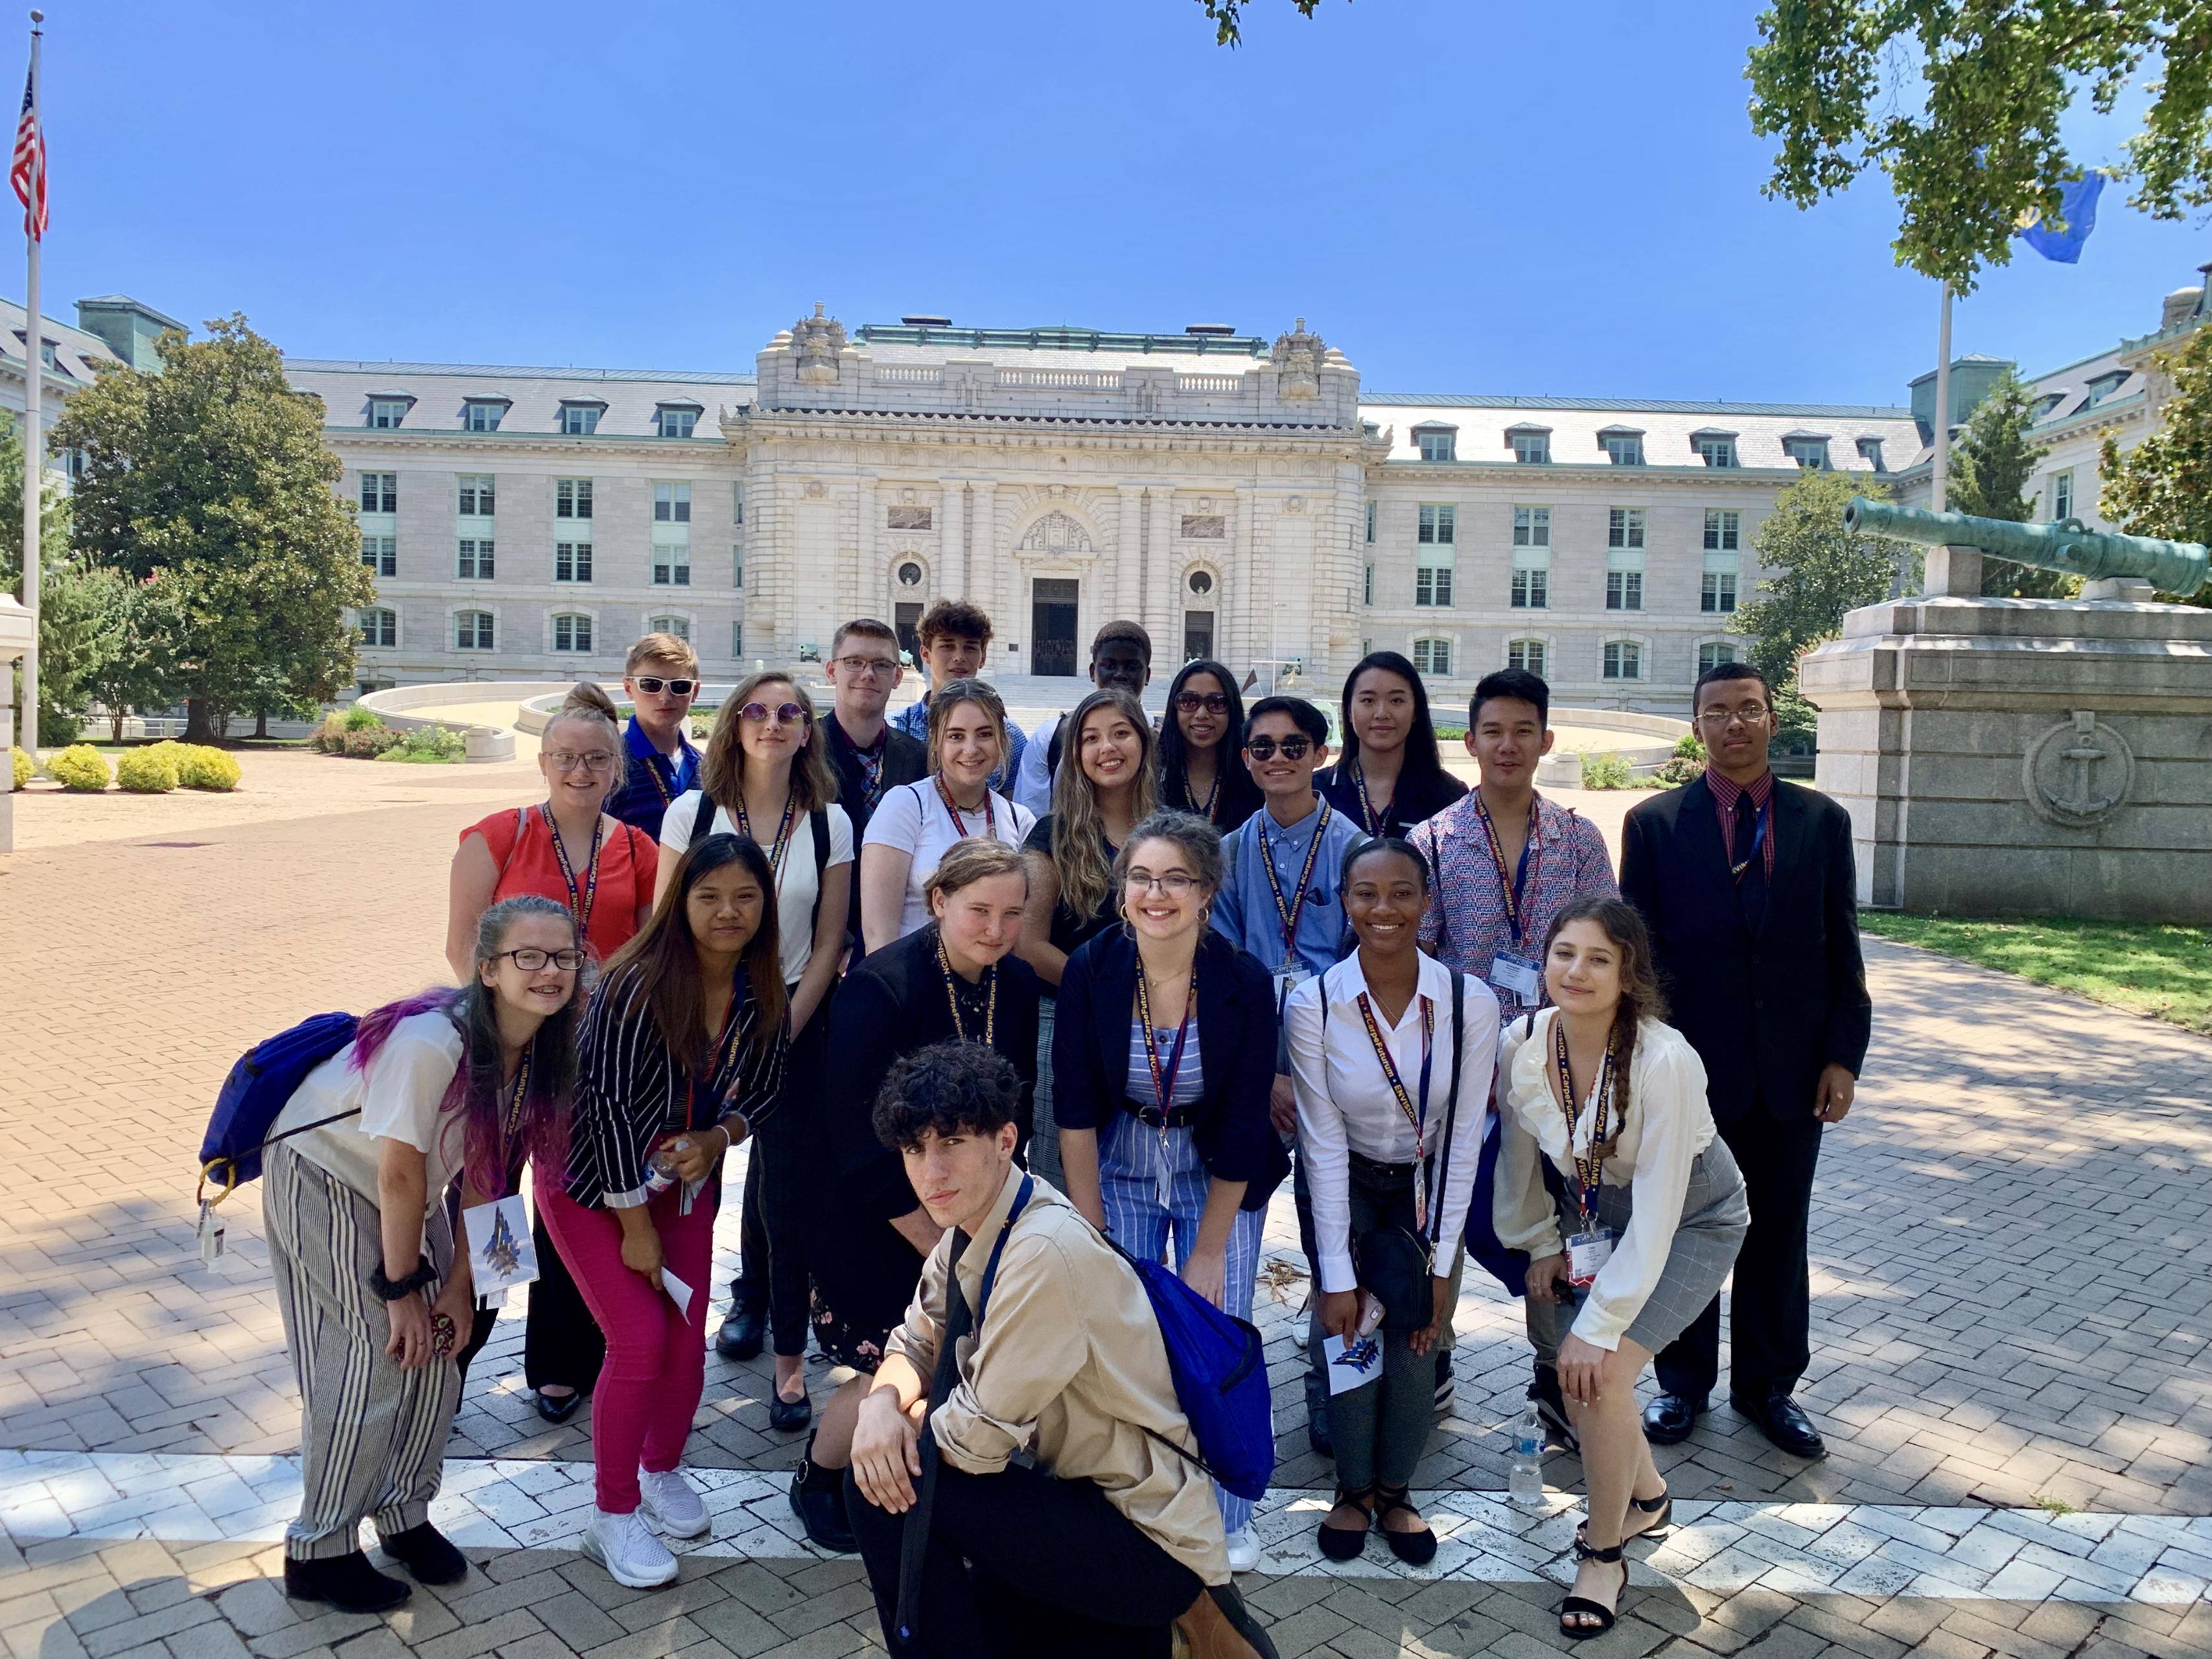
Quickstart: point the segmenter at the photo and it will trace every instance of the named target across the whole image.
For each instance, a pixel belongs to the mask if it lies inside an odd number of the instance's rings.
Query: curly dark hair
[[[878,1139],[899,1151],[919,1146],[925,1133],[944,1137],[957,1133],[990,1135],[1018,1119],[1020,1083],[1012,1065],[989,1046],[972,1040],[950,1040],[934,1043],[900,1058],[890,1070],[874,1105],[872,1121]]]

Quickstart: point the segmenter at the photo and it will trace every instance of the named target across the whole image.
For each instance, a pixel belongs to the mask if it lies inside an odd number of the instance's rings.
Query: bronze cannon
[[[2077,518],[2051,523],[2014,522],[1954,513],[1942,513],[1854,496],[1844,512],[1844,530],[1929,546],[1967,546],[2026,566],[2078,574],[2087,580],[2120,578],[2148,581],[2160,591],[2188,597],[2205,582],[2212,556],[2203,544],[2087,530]]]

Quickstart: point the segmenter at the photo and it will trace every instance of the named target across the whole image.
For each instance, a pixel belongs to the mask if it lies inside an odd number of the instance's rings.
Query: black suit
[[[1855,872],[1849,815],[1824,794],[1777,779],[1771,794],[1772,867],[1762,903],[1746,907],[1732,878],[1712,790],[1703,778],[1637,805],[1624,825],[1620,887],[1647,921],[1674,1024],[1697,1051],[1707,1072],[1711,1112],[1745,1176],[1752,1223],[1735,1265],[1731,1306],[1732,1395],[1751,1404],[1794,1389],[1809,1360],[1808,1217],[1822,1126],[1814,1114],[1820,1074],[1831,1063],[1860,1073],[1869,1041],[1871,1012],[1856,931]],[[1718,1299],[1656,1359],[1662,1389],[1695,1401],[1705,1398],[1718,1377]]]

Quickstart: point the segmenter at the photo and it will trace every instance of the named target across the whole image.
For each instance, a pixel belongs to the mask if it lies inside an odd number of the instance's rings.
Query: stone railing
[[[1243,389],[1244,377],[1240,374],[1178,374],[1175,380],[1176,389],[1181,392],[1200,394],[1238,393]]]
[[[1001,388],[1066,391],[1119,391],[1124,384],[1121,374],[1111,371],[1003,368],[997,370],[995,384]]]
[[[877,365],[874,369],[874,380],[880,384],[918,386],[938,386],[944,384],[945,374],[941,367],[903,365]]]

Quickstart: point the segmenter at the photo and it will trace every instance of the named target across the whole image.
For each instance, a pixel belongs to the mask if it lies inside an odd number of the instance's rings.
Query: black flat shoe
[[[418,1583],[433,1585],[456,1583],[466,1576],[469,1565],[467,1559],[453,1544],[428,1522],[380,1540],[386,1553],[404,1566]]]
[[[1401,1511],[1420,1519],[1419,1512],[1410,1503],[1408,1488],[1378,1486],[1375,1488],[1377,1525],[1394,1557],[1408,1565],[1422,1567],[1434,1559],[1439,1544],[1434,1531],[1425,1525],[1416,1532],[1394,1531],[1385,1524],[1390,1515]]]
[[[1616,1594],[1616,1607],[1610,1608],[1587,1597],[1569,1595],[1557,1609],[1560,1634],[1572,1640],[1588,1639],[1604,1634],[1616,1625],[1618,1601],[1627,1587],[1628,1571],[1620,1546],[1603,1550],[1595,1549],[1579,1539],[1573,1547],[1577,1561],[1592,1560],[1621,1566],[1621,1590]],[[1584,1617],[1599,1621],[1587,1626],[1577,1621]]]
[[[1825,1442],[1803,1410],[1787,1395],[1777,1394],[1757,1404],[1731,1398],[1731,1407],[1757,1426],[1770,1442],[1789,1455],[1813,1462],[1826,1456]]]
[[[532,1390],[533,1408],[544,1420],[555,1425],[567,1422],[576,1414],[585,1397],[581,1390],[574,1390],[562,1395],[550,1395],[542,1389]]]
[[[342,1613],[379,1613],[404,1603],[411,1595],[411,1586],[373,1569],[363,1553],[357,1550],[340,1557],[311,1560],[286,1558],[284,1565],[284,1593],[294,1599],[322,1602]]]
[[[811,1462],[811,1439],[807,1451],[793,1475],[789,1492],[791,1506],[811,1542],[824,1550],[842,1554],[858,1553],[858,1544],[848,1521],[842,1471],[823,1470]]]
[[[772,1395],[768,1413],[770,1428],[780,1431],[794,1432],[808,1428],[812,1419],[811,1399],[803,1393],[798,1400],[787,1401],[778,1395]]]
[[[1346,1505],[1358,1506],[1362,1513],[1362,1524],[1357,1529],[1330,1525],[1326,1516],[1317,1528],[1316,1541],[1324,1558],[1342,1563],[1361,1556],[1370,1532],[1372,1488],[1349,1489],[1339,1485],[1331,1510]]]
[[[750,1361],[763,1352],[765,1336],[765,1310],[761,1308],[734,1307],[719,1327],[715,1340],[716,1351],[721,1357],[736,1361]]]
[[[1647,1442],[1656,1445],[1673,1445],[1686,1440],[1694,1428],[1697,1418],[1707,1409],[1705,1401],[1693,1401],[1672,1393],[1661,1393],[1651,1401],[1643,1413],[1643,1426]]]
[[[1279,1653],[1265,1630],[1253,1616],[1237,1589],[1232,1585],[1208,1586],[1208,1593],[1229,1625],[1255,1651],[1261,1659],[1279,1659]]]

